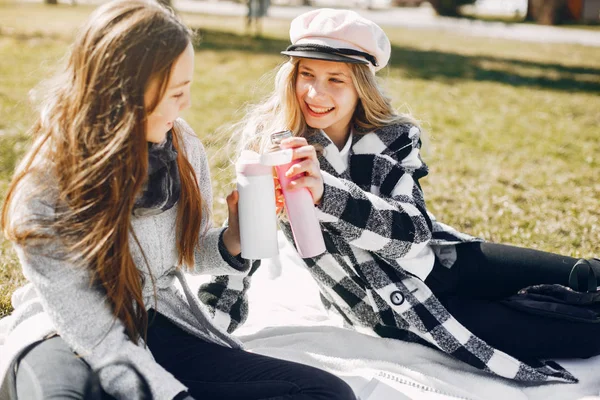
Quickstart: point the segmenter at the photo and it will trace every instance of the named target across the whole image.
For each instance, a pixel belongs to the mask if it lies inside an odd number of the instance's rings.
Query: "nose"
[[[185,110],[191,107],[191,96],[187,96],[186,100],[183,102],[182,103],[179,110],[180,112]]]
[[[307,96],[310,99],[315,99],[323,95],[323,93],[319,84],[315,82],[310,84],[308,89]]]

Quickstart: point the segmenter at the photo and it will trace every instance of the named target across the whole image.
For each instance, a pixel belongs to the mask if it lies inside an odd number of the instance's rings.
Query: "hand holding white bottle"
[[[260,164],[259,154],[251,151],[243,151],[236,163],[237,188],[239,193],[238,207],[241,251],[242,259],[264,259],[278,256],[277,229],[277,219],[275,211],[275,196],[272,172],[272,167]]]

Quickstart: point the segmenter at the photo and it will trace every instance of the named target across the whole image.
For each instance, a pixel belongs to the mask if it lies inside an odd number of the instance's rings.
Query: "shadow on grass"
[[[208,29],[193,29],[198,39],[195,44],[197,50],[233,51],[255,52],[275,55],[290,45],[289,41],[281,39],[269,37],[264,37],[260,36],[256,37],[237,33],[220,31]]]
[[[553,63],[540,63],[516,59],[511,59],[488,56],[470,56],[433,50],[423,50],[414,48],[393,46],[391,61],[392,68],[398,68],[404,70],[410,76],[424,79],[445,80],[470,80],[486,82],[495,82],[507,84],[517,87],[531,87],[562,91],[593,92],[600,92],[600,68],[569,66]]]
[[[587,92],[600,92],[600,68],[561,65],[556,63],[539,63],[521,60],[486,56],[468,56],[455,53],[398,46],[392,46],[391,68],[400,70],[410,77],[423,79],[457,81],[466,80],[503,83],[517,87],[531,87],[562,91]],[[229,51],[228,50],[269,54],[276,55],[290,44],[287,40],[265,37],[251,37],[235,33],[201,29],[196,31],[201,39],[196,49],[201,50]]]

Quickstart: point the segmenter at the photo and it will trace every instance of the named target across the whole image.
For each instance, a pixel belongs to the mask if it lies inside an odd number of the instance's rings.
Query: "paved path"
[[[430,6],[415,8],[402,8],[398,7],[370,10],[357,10],[364,16],[383,26],[394,26],[410,28],[449,31],[463,34],[508,39],[531,42],[558,43],[569,43],[600,47],[600,31],[543,26],[528,24],[493,22],[474,20],[437,17]],[[229,1],[183,0],[173,0],[175,8],[182,11],[234,16],[246,16],[246,5]],[[314,8],[303,6],[284,6],[272,5],[269,9],[269,17],[290,20],[301,13]]]

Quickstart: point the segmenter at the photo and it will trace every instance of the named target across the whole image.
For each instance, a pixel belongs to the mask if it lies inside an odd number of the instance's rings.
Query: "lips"
[[[320,107],[312,105],[305,103],[310,114],[313,115],[317,116],[321,116],[325,115],[329,113],[336,108],[334,107]]]

